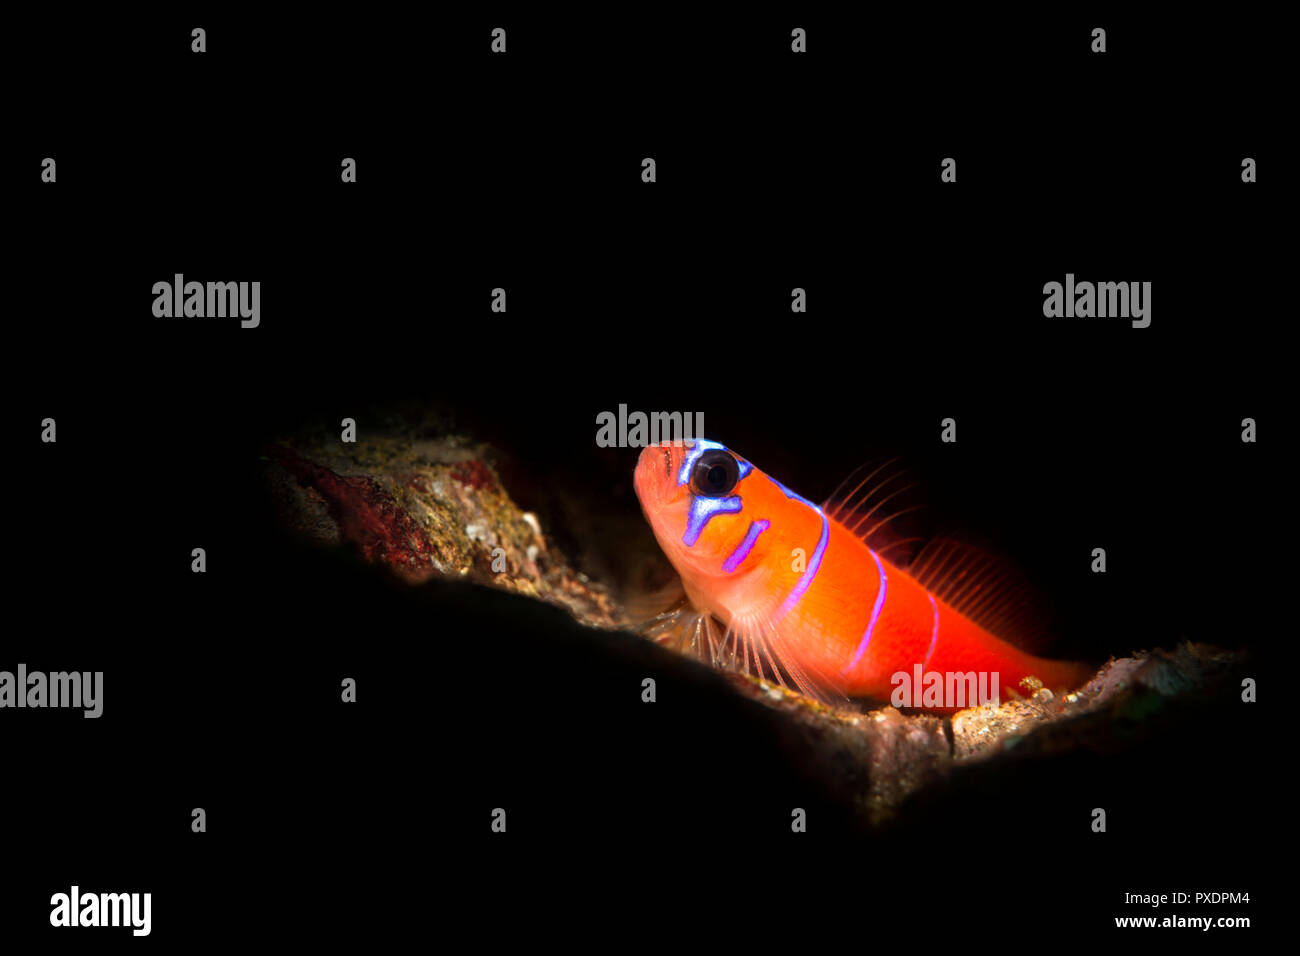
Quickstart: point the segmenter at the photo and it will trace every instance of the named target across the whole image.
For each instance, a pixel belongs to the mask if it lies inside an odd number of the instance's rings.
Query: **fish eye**
[[[691,480],[691,491],[695,494],[707,497],[723,497],[733,490],[739,479],[739,467],[735,457],[725,450],[716,449],[705,452],[695,464]]]

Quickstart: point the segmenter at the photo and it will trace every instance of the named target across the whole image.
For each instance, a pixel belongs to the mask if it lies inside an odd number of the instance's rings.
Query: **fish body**
[[[900,684],[896,675],[935,674],[984,674],[1000,688],[1016,688],[1025,677],[1034,677],[1051,689],[1079,686],[1092,671],[1083,665],[1037,657],[1000,638],[957,607],[975,608],[996,602],[995,575],[970,573],[969,567],[956,577],[931,574],[920,577],[884,556],[846,523],[844,511],[812,503],[717,442],[700,441],[646,447],[636,467],[635,485],[644,513],[662,549],[679,573],[692,609],[704,619],[696,630],[698,651],[714,663],[792,683],[802,692],[823,700],[858,696],[888,700]],[[942,698],[924,709],[943,711],[957,708]],[[706,634],[711,617],[725,628],[721,635]]]

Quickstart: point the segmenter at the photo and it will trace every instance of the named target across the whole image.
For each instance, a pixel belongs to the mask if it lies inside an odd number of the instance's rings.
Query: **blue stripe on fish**
[[[807,590],[818,573],[829,539],[829,524],[826,516],[820,507],[788,488],[771,476],[766,476],[788,497],[803,502],[822,518],[822,529],[820,538],[813,555],[799,581],[783,603],[779,613],[783,615],[788,612]]]
[[[936,646],[939,620],[938,622],[938,616],[937,605],[933,595],[926,591],[933,609],[933,617],[932,638],[922,667],[923,671],[928,664]]]
[[[751,522],[745,538],[737,547],[727,559],[722,566],[723,571],[728,574],[733,573],[748,556],[759,536],[770,527],[770,523],[766,518]]]
[[[737,495],[721,498],[712,498],[693,494],[689,511],[687,527],[682,539],[687,546],[695,546],[708,521],[717,514],[738,512],[742,510],[743,504],[741,497]]]
[[[845,668],[844,672],[851,670],[860,660],[864,654],[871,640],[874,628],[877,622],[886,597],[887,579],[883,566],[877,554],[869,548],[871,554],[878,568],[879,578],[878,591],[869,622],[858,647],[853,657]]]

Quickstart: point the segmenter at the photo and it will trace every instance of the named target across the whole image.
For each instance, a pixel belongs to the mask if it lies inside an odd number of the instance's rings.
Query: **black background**
[[[682,943],[685,925],[731,943],[783,933],[794,945],[892,945],[950,938],[973,945],[1112,934],[1125,891],[1250,890],[1251,905],[1212,910],[1264,922],[1276,798],[1271,767],[1286,590],[1271,583],[1281,531],[1276,451],[1290,366],[1281,289],[1278,31],[1259,18],[1145,23],[1097,9],[1076,16],[691,12],[652,9],[615,13],[235,17],[208,12],[12,21],[8,44],[6,413],[10,420],[8,608],[0,668],[104,670],[105,714],[4,711],[3,939],[146,946],[123,930],[49,932],[49,896],[68,889],[153,892],[153,946],[283,937],[382,944],[417,934],[501,943]],[[1026,569],[1061,615],[1060,652],[1097,660],[1189,638],[1252,651],[1265,689],[1251,708],[1228,699],[1134,750],[1024,768],[989,782],[983,798],[928,804],[886,837],[855,833],[844,809],[784,759],[762,712],[721,692],[722,683],[622,637],[598,643],[551,608],[441,582],[411,592],[357,562],[324,558],[277,533],[259,479],[263,443],[304,425],[377,415],[397,402],[427,403],[509,454],[510,491],[562,541],[545,489],[561,482],[610,512],[636,512],[629,480],[637,451],[595,448],[595,415],[618,408],[703,411],[709,432],[814,501],[869,455],[901,453],[925,480],[939,512],[984,535]],[[194,279],[262,281],[262,325],[153,319],[150,286],[179,272]],[[1084,280],[1152,281],[1152,325],[1044,319],[1041,287],[1069,272]],[[640,703],[640,678],[662,672],[658,705]],[[810,809],[809,833],[789,833],[790,807]],[[341,677],[358,678],[359,704],[339,704]],[[509,54],[490,55],[489,31],[507,27]],[[809,54],[788,52],[794,25],[809,30]],[[509,808],[509,835],[488,831],[495,806]],[[1258,159],[1261,183],[1241,184],[1242,157]],[[808,315],[789,313],[792,287],[808,289]],[[339,183],[341,157],[357,158],[358,184]],[[1108,28],[1108,53],[1088,53],[1094,25]],[[1240,442],[1241,418],[1258,419],[1260,443]],[[57,158],[58,184],[39,183],[42,157]],[[958,444],[937,441],[945,416],[958,419]],[[958,183],[938,182],[943,157],[958,159]],[[510,295],[505,317],[488,311],[494,286]],[[189,52],[194,25],[208,29],[208,53]],[[194,546],[208,549],[208,574],[188,570]],[[207,808],[209,833],[189,832],[194,806]],[[58,444],[38,441],[44,417],[58,420]],[[1108,809],[1109,833],[1089,831],[1095,806]],[[1108,549],[1107,575],[1087,570],[1097,546]],[[657,159],[658,183],[640,182],[642,157]]]

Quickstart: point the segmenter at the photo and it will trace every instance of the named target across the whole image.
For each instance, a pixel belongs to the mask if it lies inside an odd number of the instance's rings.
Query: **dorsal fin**
[[[917,517],[922,510],[918,486],[897,458],[882,461],[868,462],[855,469],[821,505],[827,516],[843,525],[875,551],[899,567],[906,568],[927,537],[921,530]]]
[[[1028,651],[1044,650],[1050,633],[1050,617],[1025,577],[1008,561],[981,547],[948,537],[940,537],[931,541],[918,553],[908,569],[909,573],[936,597],[987,631]]]

